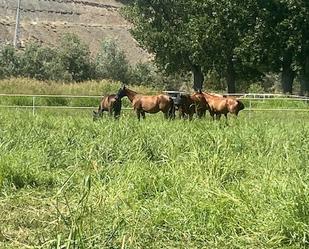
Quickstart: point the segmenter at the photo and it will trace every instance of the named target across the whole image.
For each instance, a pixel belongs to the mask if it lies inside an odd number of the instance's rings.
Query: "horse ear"
[[[201,88],[200,90],[199,88],[198,93],[200,93],[201,95],[202,91]]]

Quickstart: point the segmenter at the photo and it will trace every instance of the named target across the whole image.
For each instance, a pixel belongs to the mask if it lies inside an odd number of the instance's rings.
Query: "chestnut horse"
[[[131,102],[134,110],[137,115],[139,121],[141,115],[145,120],[145,113],[151,113],[151,114],[160,112],[161,111],[163,112],[166,119],[170,118],[171,119],[175,117],[175,107],[173,99],[167,95],[161,94],[153,96],[145,95],[140,94],[123,86],[123,87],[119,89],[117,95],[120,99],[125,96],[127,96]]]
[[[191,120],[195,112],[199,118],[200,118],[206,114],[206,110],[209,109],[208,103],[207,102],[202,93],[195,93],[190,95],[188,94],[181,94],[179,98],[178,109],[180,118],[184,118],[186,114],[187,115],[189,116],[189,120]]]
[[[106,111],[108,112],[111,117],[114,113],[114,117],[115,119],[119,118],[121,110],[121,100],[117,95],[113,94],[111,95],[110,95],[102,97],[98,110],[99,111],[93,111],[93,119],[95,120],[98,118],[103,116],[103,112]]]
[[[227,115],[228,113],[235,114],[237,117],[239,112],[240,111],[244,109],[244,104],[240,101],[237,99],[230,97],[224,97],[216,94],[216,95],[203,92],[203,94],[209,106],[209,110],[210,114],[214,120],[214,116],[216,115],[216,119],[220,119],[221,115],[225,115],[227,121]]]

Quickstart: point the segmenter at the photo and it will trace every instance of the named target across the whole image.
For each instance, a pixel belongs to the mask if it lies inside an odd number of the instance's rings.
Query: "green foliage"
[[[242,44],[237,50],[238,55],[245,61],[264,72],[282,72],[284,74],[290,69],[292,73],[291,80],[289,84],[293,84],[293,80],[296,73],[299,73],[304,76],[304,91],[307,91],[307,86],[309,86],[309,74],[306,69],[306,60],[309,60],[308,50],[309,46],[308,39],[309,41],[309,22],[308,18],[309,14],[309,8],[307,0],[298,1],[294,0],[284,0],[280,1],[272,0],[270,1],[260,1],[254,2],[256,7],[254,12],[255,20],[251,25],[248,34],[242,40]],[[285,81],[283,76],[282,83],[285,92]]]
[[[132,33],[142,47],[155,54],[156,63],[169,72],[180,72],[192,70],[193,65],[201,66],[204,75],[211,71],[217,71],[222,72],[222,78],[226,78],[228,89],[234,91],[236,81],[253,81],[265,73],[282,71],[288,74],[287,80],[282,80],[283,91],[287,91],[286,84],[291,84],[287,81],[293,82],[295,72],[301,74],[302,84],[301,93],[309,92],[309,42],[308,23],[309,9],[307,0],[257,1],[252,0],[240,1],[232,1],[228,0],[220,1],[207,0],[199,1],[195,0],[185,1],[136,1],[131,6],[127,7],[124,16],[134,24]],[[288,70],[283,68],[286,64]]]
[[[262,86],[258,84],[251,84],[248,90],[249,93],[264,93],[264,90]]]
[[[24,50],[16,52],[14,48],[9,46],[5,46],[1,49],[0,58],[0,63],[1,67],[0,72],[0,77],[6,77],[19,76],[33,78],[41,80],[75,81],[83,81],[92,78],[94,74],[94,66],[91,60],[89,48],[84,44],[80,40],[76,35],[66,34],[62,38],[59,47],[52,48],[35,43],[31,43],[27,44]]]
[[[129,79],[129,64],[124,52],[117,45],[115,41],[110,40],[106,40],[101,43],[101,48],[96,58],[96,63],[97,77],[105,79],[113,79],[124,83],[128,83]]]
[[[71,77],[71,79],[77,82],[90,79],[93,73],[93,69],[91,61],[89,48],[86,44],[82,43],[80,39],[76,35],[72,34],[65,34],[62,38],[60,44],[58,48],[58,54],[61,64],[66,70]]]
[[[155,55],[155,59],[158,65],[169,73],[178,73],[190,71],[196,74],[195,68],[201,68],[205,75],[210,70],[224,71],[222,76],[227,79],[228,87],[234,92],[233,86],[235,83],[235,73],[239,79],[246,77],[248,66],[243,65],[242,60],[236,57],[236,48],[241,45],[241,40],[247,33],[250,24],[252,5],[250,0],[244,1],[214,1],[208,0],[200,1],[192,0],[190,1],[154,1],[137,1],[126,9],[124,16],[134,24],[132,33],[139,43],[143,47]]]
[[[0,47],[0,78],[8,77],[13,76],[17,76],[19,73],[19,64],[20,66],[19,58],[14,48],[15,47],[13,47],[9,45],[4,45]]]
[[[131,70],[131,81],[135,83],[133,84],[144,85],[142,84],[146,85],[150,83],[150,82],[154,82],[154,74],[155,68],[153,64],[149,63],[144,63],[138,62]]]
[[[48,47],[44,47],[36,43],[31,43],[27,44],[24,51],[20,55],[20,67],[21,75],[25,77],[33,78],[41,80],[44,79],[49,79],[48,75],[50,74],[49,69],[49,65],[54,61],[57,56],[56,51],[53,49]]]

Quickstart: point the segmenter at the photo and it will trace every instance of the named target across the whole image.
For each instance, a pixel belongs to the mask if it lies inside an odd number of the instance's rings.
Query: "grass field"
[[[161,115],[148,115],[146,120],[138,122],[130,111],[125,112],[119,121],[105,118],[98,122],[92,122],[90,111],[40,111],[34,116],[28,111],[1,110],[0,129],[0,248],[305,248],[309,247],[309,118],[308,113],[252,113],[242,112],[238,120],[230,119],[228,126],[224,121],[212,122],[209,117],[191,122],[178,120],[166,122]]]

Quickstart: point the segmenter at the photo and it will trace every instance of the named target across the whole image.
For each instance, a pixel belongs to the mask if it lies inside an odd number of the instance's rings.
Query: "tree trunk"
[[[235,77],[236,76],[235,72],[234,63],[232,59],[233,58],[229,58],[228,60],[227,67],[226,82],[227,80],[228,93],[234,93],[236,92]]]
[[[301,83],[300,95],[305,96],[309,96],[309,56],[306,56],[305,60],[300,73],[300,85]]]
[[[203,87],[204,77],[202,70],[201,71],[201,66],[196,65],[192,65],[191,68],[193,74],[194,82],[193,87],[194,91],[197,91],[202,90]]]
[[[283,57],[282,66],[282,76],[281,80],[283,93],[288,93],[292,94],[293,84],[294,79],[295,77],[295,73],[292,68],[291,66],[292,62],[292,53],[290,52],[286,52]]]

